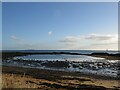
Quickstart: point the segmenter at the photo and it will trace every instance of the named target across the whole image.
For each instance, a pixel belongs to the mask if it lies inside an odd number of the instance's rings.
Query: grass
[[[76,90],[97,90],[95,89],[102,90],[115,90],[115,88],[118,88],[118,80],[113,80],[109,79],[107,80],[93,77],[93,78],[79,74],[75,73],[63,72],[54,71],[46,70],[40,70],[27,68],[13,67],[5,67],[4,65],[3,70],[3,75],[2,79],[3,83],[3,87],[4,89],[7,88],[38,88],[42,90]]]

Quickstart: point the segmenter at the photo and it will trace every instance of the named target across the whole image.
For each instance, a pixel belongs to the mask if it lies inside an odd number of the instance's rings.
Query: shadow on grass
[[[68,86],[64,86],[57,84],[43,83],[38,83],[31,81],[26,81],[27,83],[31,83],[39,85],[43,85],[51,88],[60,89],[74,90],[116,90],[114,89],[107,88],[100,86],[91,85],[79,84],[72,84],[72,86],[66,85]],[[76,86],[77,86],[77,87],[76,88]]]

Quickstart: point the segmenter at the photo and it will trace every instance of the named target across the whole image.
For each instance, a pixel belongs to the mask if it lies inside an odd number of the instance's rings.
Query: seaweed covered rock
[[[63,61],[50,61],[40,64],[47,67],[65,67],[65,68],[69,67],[69,62]]]

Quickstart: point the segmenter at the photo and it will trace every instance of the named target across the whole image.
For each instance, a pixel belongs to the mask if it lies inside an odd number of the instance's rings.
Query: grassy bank
[[[119,90],[118,84],[118,80],[112,80],[109,78],[102,78],[90,75],[85,75],[78,73],[69,72],[55,71],[47,70],[33,69],[27,68],[15,67],[3,66],[3,71],[2,75],[3,75],[2,79],[3,83],[3,88],[38,88],[42,90],[60,90],[76,90],[74,89],[83,90],[97,90],[95,89],[102,90],[113,90],[117,89]]]

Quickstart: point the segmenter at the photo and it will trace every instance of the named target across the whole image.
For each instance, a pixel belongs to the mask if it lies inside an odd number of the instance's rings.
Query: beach
[[[21,89],[31,88],[45,90],[97,90],[95,89],[102,90],[118,90],[120,89],[119,84],[119,80],[118,69],[118,63],[116,63],[120,60],[115,58],[117,58],[117,54],[110,54],[106,55],[106,53],[98,53],[94,54],[82,55],[78,53],[55,52],[51,53],[31,53],[9,52],[3,53],[2,73],[2,83],[3,89],[12,88],[12,89],[17,88],[23,88]],[[108,60],[109,59],[104,59],[105,55],[110,59]],[[115,59],[111,60],[110,60],[111,57]]]
[[[99,76],[91,75],[85,75],[80,73],[66,72],[59,71],[45,70],[40,69],[26,68],[17,67],[7,66],[3,66],[2,76],[3,88],[36,88],[43,90],[73,90],[77,89],[86,90],[97,90],[95,89],[104,90],[119,90],[118,83],[119,80],[117,80],[109,78]]]

